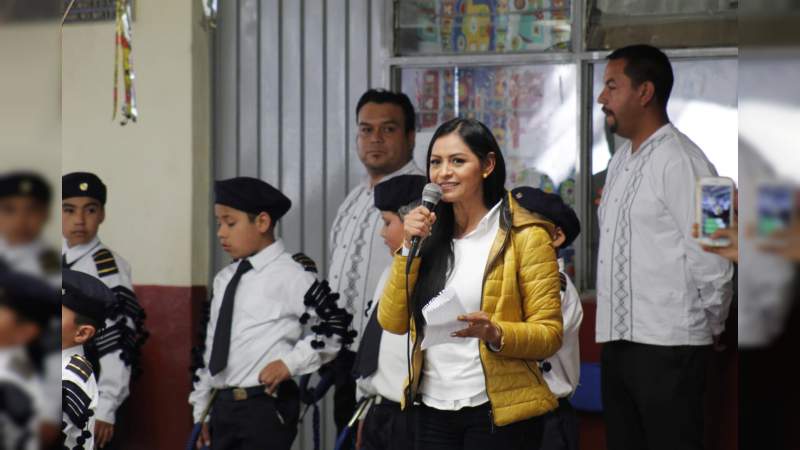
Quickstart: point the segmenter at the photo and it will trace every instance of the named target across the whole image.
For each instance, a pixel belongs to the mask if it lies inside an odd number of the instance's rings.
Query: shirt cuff
[[[95,413],[95,419],[106,423],[115,424],[115,413],[116,409],[113,405],[111,399],[105,398],[100,395],[98,402]]]

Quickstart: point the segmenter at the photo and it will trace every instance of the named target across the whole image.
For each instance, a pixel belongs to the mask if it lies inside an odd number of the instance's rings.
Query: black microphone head
[[[424,205],[428,205],[434,206],[438,203],[442,196],[442,191],[440,186],[434,183],[429,183],[425,185],[422,194],[422,201]]]

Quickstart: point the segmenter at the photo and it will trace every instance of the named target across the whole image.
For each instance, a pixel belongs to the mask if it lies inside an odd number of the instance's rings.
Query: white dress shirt
[[[0,349],[0,382],[3,386],[2,390],[7,394],[9,390],[14,390],[16,395],[6,397],[24,405],[17,404],[13,405],[20,409],[24,406],[30,407],[31,416],[13,418],[6,414],[0,414],[0,448],[8,449],[34,450],[39,448],[39,432],[43,403],[43,393],[41,384],[35,376],[35,371],[23,346]],[[11,409],[11,405],[4,405],[5,410]]]
[[[52,248],[42,239],[37,239],[27,244],[10,246],[4,238],[0,237],[0,260],[13,269],[20,272],[43,278],[49,283],[60,286],[61,282],[59,266],[57,262],[58,255],[56,250]],[[44,255],[51,253],[56,260],[52,267],[46,267],[42,264]]]
[[[732,295],[731,281],[734,269],[726,259],[703,251],[691,235],[692,225],[696,220],[695,202],[697,177],[717,175],[714,167],[698,147],[670,123],[653,133],[632,155],[630,142],[616,152],[609,164],[608,173],[598,213],[600,236],[597,276],[597,304],[596,341],[603,342],[622,340],[655,345],[706,345],[712,343],[712,336],[723,332]]]
[[[64,413],[62,419],[62,432],[64,439],[63,448],[68,449],[75,449],[92,450],[94,447],[95,412],[97,407],[98,397],[98,387],[93,373],[88,376],[85,381],[81,376],[66,368],[74,354],[83,356],[83,347],[79,345],[62,350],[62,385],[69,381],[76,384],[90,400],[88,407],[91,412],[85,427],[80,428],[72,421],[67,413]],[[82,445],[79,440],[82,436],[85,440]]]
[[[310,346],[316,335],[307,332],[299,321],[301,316],[307,312],[314,318],[313,310],[307,310],[304,304],[304,296],[316,279],[313,275],[292,259],[281,240],[278,240],[248,259],[254,268],[242,275],[236,291],[233,310],[230,350],[226,368],[212,377],[207,367],[213,343],[216,325],[226,287],[236,272],[239,262],[232,263],[219,272],[213,282],[213,293],[203,358],[205,366],[197,371],[198,378],[188,399],[192,406],[195,423],[199,421],[210,399],[211,390],[235,387],[247,388],[259,385],[258,374],[267,364],[279,360],[283,361],[293,377],[314,372],[323,364],[334,358],[340,346],[335,336],[331,338],[321,338],[325,343],[324,349],[316,350]]]
[[[384,331],[382,331],[378,358],[378,366],[375,373],[368,377],[357,379],[358,395],[359,399],[365,396],[373,396],[377,395],[400,404],[403,392],[403,384],[408,375],[408,357],[407,352],[408,340],[408,334],[398,335]],[[391,264],[385,268],[376,288],[374,298],[376,299],[371,308],[366,312],[371,315],[377,309],[377,304],[386,283],[391,273]]]
[[[423,374],[420,388],[423,404],[441,410],[454,410],[481,405],[489,400],[486,390],[485,379],[479,351],[479,340],[475,338],[464,338],[462,342],[441,344],[428,348],[424,353]],[[481,310],[484,274],[492,245],[499,231],[500,210],[502,202],[498,202],[481,220],[474,230],[461,238],[453,240],[454,257],[453,268],[444,287],[452,289],[468,313],[476,312]],[[469,325],[465,321],[464,328]]]
[[[358,334],[350,347],[351,351],[356,352],[368,318],[365,313],[372,301],[376,285],[384,268],[391,264],[392,256],[387,250],[380,234],[382,223],[380,211],[374,206],[373,188],[367,179],[351,191],[339,208],[330,233],[329,247],[331,256],[328,279],[331,289],[340,294],[343,306],[353,315],[353,327]],[[414,174],[419,175],[424,174],[412,160],[399,170],[384,177],[381,182],[399,175]]]
[[[128,262],[118,254],[107,247],[96,237],[88,243],[72,247],[68,246],[65,239],[62,245],[62,254],[71,270],[85,273],[100,280],[111,289],[121,286],[133,293],[131,268]],[[97,383],[100,394],[98,401],[95,419],[108,423],[114,424],[117,410],[129,395],[130,389],[131,367],[124,362],[121,358],[122,349],[117,349],[100,357],[100,375]],[[97,266],[93,256],[98,250],[106,249],[112,253],[119,272],[104,276],[99,276]],[[105,324],[107,328],[116,326],[119,322],[134,332],[136,328],[132,318],[126,316],[115,319],[108,318]]]
[[[583,317],[583,311],[579,293],[569,277],[565,273],[566,283],[566,289],[561,292],[561,306],[563,321],[563,334],[562,345],[556,354],[546,360],[551,366],[550,371],[543,371],[544,378],[553,394],[560,398],[567,398],[573,394],[578,385],[580,374],[580,363],[579,332]],[[564,271],[563,260],[559,258],[560,271]]]

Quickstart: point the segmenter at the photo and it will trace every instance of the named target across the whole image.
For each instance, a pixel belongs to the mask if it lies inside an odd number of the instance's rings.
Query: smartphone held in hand
[[[699,223],[699,234],[697,239],[702,245],[716,247],[724,247],[730,245],[730,240],[726,238],[713,238],[712,236],[717,230],[730,228],[734,222],[734,184],[732,179],[725,177],[703,177],[698,180],[697,189],[697,223]]]

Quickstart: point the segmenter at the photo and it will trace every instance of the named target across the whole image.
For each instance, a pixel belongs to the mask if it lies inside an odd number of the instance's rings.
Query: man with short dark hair
[[[367,178],[350,192],[340,207],[330,232],[330,251],[331,257],[328,280],[333,291],[339,292],[345,306],[353,315],[353,327],[358,334],[351,348],[352,352],[346,350],[339,355],[336,388],[334,396],[334,418],[339,432],[343,429],[354,412],[356,391],[355,382],[350,374],[353,359],[368,319],[366,312],[373,301],[372,297],[382,271],[391,261],[391,256],[386,252],[380,233],[382,223],[380,211],[374,206],[373,189],[378,182],[400,175],[423,173],[412,161],[415,142],[415,113],[412,104],[405,94],[382,90],[370,89],[362,95],[356,107],[357,127],[357,149],[359,157],[367,172]]]
[[[611,450],[703,449],[703,398],[709,349],[723,331],[732,295],[731,283],[733,268],[725,259],[704,252],[691,235],[695,214],[696,178],[716,175],[716,171],[698,146],[668,121],[667,104],[673,83],[673,74],[669,60],[663,52],[651,46],[637,45],[616,50],[609,55],[604,77],[604,88],[598,99],[606,116],[606,125],[618,135],[631,141],[617,151],[610,162],[598,214],[600,235],[597,276],[596,341],[604,344],[601,361],[603,402],[608,446]]]

